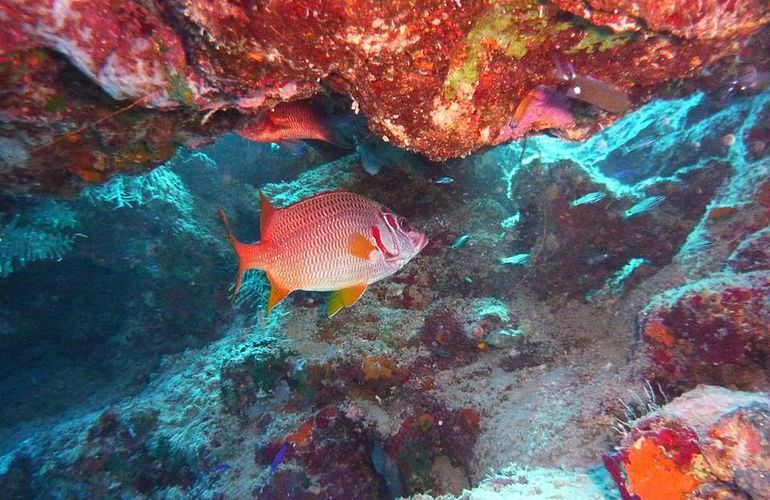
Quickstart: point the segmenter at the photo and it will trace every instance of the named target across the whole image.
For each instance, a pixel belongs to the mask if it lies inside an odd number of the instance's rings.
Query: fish
[[[525,137],[528,132],[535,132],[546,129],[556,129],[561,130],[568,129],[575,125],[575,120],[569,109],[569,99],[555,89],[541,85],[532,90],[519,102],[512,118],[500,131],[492,144],[496,144]]]
[[[460,248],[462,246],[467,242],[470,237],[470,235],[466,234],[464,234],[460,236],[451,244],[451,248],[456,249]]]
[[[624,211],[623,218],[627,219],[632,217],[652,210],[657,207],[666,199],[665,196],[653,196],[644,199]]]
[[[441,176],[441,177],[434,179],[431,181],[433,184],[440,185],[445,185],[450,184],[454,182],[454,178],[450,176]]]
[[[307,140],[320,140],[341,147],[347,148],[351,146],[336,134],[331,126],[329,117],[314,105],[306,101],[294,101],[279,104],[271,110],[252,118],[246,120],[236,127],[235,132],[242,137],[252,141],[266,143],[274,143]]]
[[[284,443],[278,451],[275,456],[271,464],[271,474],[274,473],[284,458],[289,448],[288,444]]]
[[[360,162],[363,169],[370,175],[376,175],[386,167],[403,162],[407,158],[407,153],[399,148],[385,142],[380,138],[371,134],[363,138],[358,138],[354,139],[356,152],[358,153]]]
[[[389,494],[389,498],[400,498],[403,494],[403,486],[398,465],[386,452],[382,443],[377,440],[372,449],[371,456],[371,460],[375,470],[383,479],[386,485]]]
[[[554,60],[556,68],[556,76],[561,80],[567,83],[566,95],[571,98],[586,102],[611,113],[623,113],[631,107],[631,102],[626,93],[611,84],[590,76],[579,75],[571,62],[564,63]]]
[[[530,260],[530,255],[526,253],[523,253],[499,259],[500,264],[520,265],[525,266],[529,264]]]
[[[570,207],[574,207],[587,204],[591,204],[596,203],[604,199],[607,195],[603,192],[591,192],[576,199],[570,202]]]
[[[756,66],[752,65],[742,66],[738,71],[738,75],[732,84],[737,91],[744,92],[758,92],[770,88],[770,71],[759,71]]]
[[[332,191],[311,196],[284,208],[275,208],[264,194],[260,194],[261,213],[260,218],[261,241],[249,244],[239,242],[230,227],[224,211],[219,212],[230,242],[238,257],[238,266],[234,295],[237,296],[245,272],[252,269],[265,271],[272,287],[267,307],[267,314],[294,290],[317,291],[333,291],[326,310],[331,318],[342,308],[354,305],[370,284],[390,276],[400,270],[425,247],[429,240],[425,234],[412,227],[407,220],[378,203],[355,193],[343,191]]]

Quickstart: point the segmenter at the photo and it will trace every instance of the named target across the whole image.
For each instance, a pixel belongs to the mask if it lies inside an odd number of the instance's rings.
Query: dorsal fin
[[[263,193],[260,193],[260,240],[263,241],[269,239],[271,232],[270,228],[272,219],[274,214],[277,210]]]

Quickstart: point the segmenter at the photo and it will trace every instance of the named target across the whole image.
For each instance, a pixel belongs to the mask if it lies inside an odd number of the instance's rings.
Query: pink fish
[[[569,110],[568,99],[561,93],[551,88],[541,85],[530,91],[518,104],[511,122],[502,128],[493,143],[498,144],[513,139],[519,139],[529,132],[534,132],[546,129],[566,129],[572,127],[575,123],[573,116]]]
[[[247,120],[236,128],[235,132],[247,139],[257,142],[281,142],[311,139],[323,141],[343,147],[348,146],[337,137],[330,126],[328,117],[316,107],[305,101],[294,101],[281,104],[254,119]]]
[[[264,270],[271,284],[271,292],[267,307],[268,313],[293,290],[319,291],[333,291],[328,307],[329,318],[337,313],[340,308],[354,304],[369,285],[395,273],[420,252],[428,242],[428,238],[414,228],[403,218],[377,203],[354,193],[339,191],[333,191],[309,197],[287,207],[279,209],[274,208],[265,196],[261,196],[261,241],[251,244],[245,244],[238,241],[230,229],[224,212],[219,210],[231,243],[239,258],[235,294],[240,287],[243,275],[248,269]]]

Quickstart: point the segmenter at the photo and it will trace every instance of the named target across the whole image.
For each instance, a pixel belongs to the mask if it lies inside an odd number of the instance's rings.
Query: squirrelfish
[[[261,212],[260,217],[261,239],[258,243],[245,244],[238,241],[229,226],[224,212],[219,210],[230,241],[238,256],[238,270],[235,289],[237,295],[244,273],[252,268],[265,271],[271,284],[271,291],[267,307],[268,313],[293,290],[318,291],[333,291],[327,310],[330,318],[343,307],[354,304],[370,284],[394,274],[421,251],[429,241],[426,235],[412,227],[406,220],[378,203],[351,192],[333,191],[309,197],[285,208],[276,209],[265,196],[261,194]]]
[[[310,103],[302,101],[294,101],[280,104],[256,118],[246,121],[236,128],[236,133],[247,139],[257,142],[274,142],[295,141],[309,139],[319,140],[345,147],[345,141],[341,140],[334,132],[326,115],[319,109]]]

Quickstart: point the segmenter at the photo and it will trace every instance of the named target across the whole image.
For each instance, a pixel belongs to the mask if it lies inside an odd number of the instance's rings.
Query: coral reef
[[[556,498],[761,497],[768,488],[768,274],[766,245],[770,206],[770,151],[765,146],[770,92],[738,93],[731,97],[687,92],[678,98],[652,101],[580,143],[549,136],[530,137],[440,164],[410,154],[392,154],[371,176],[363,154],[319,144],[256,144],[232,134],[195,152],[182,149],[161,167],[139,176],[115,176],[68,199],[0,198],[3,221],[65,237],[81,234],[56,260],[26,260],[2,276],[0,323],[0,379],[0,490],[16,497],[195,498]],[[258,241],[259,191],[280,207],[332,188],[356,191],[394,209],[431,237],[431,243],[393,278],[374,283],[358,303],[328,320],[324,293],[295,292],[265,317],[266,279],[257,270],[246,275],[241,296],[229,300],[234,260],[215,214],[221,206],[245,241]],[[468,45],[512,57],[539,48],[514,36],[508,3],[478,19],[487,4],[466,7]],[[226,52],[229,70],[238,69],[240,44],[215,44],[239,32],[218,32],[214,23],[211,35],[196,33],[191,55],[213,61]],[[685,39],[698,36],[720,45],[740,33],[692,32],[644,5],[643,13],[619,10],[614,22],[650,17]],[[470,55],[457,63],[445,100],[465,91],[466,77],[500,62]],[[219,16],[248,25],[249,13],[212,11],[191,2],[179,24]],[[247,91],[212,61],[211,70],[235,97]],[[368,37],[365,31],[349,34],[374,51],[399,40]],[[619,40],[601,39],[589,55]],[[36,240],[29,233],[13,239],[32,246]],[[709,9],[696,19],[714,20],[718,13]]]
[[[717,384],[733,387],[761,389],[770,386],[770,310],[769,306],[770,281],[766,272],[755,272],[738,276],[730,275],[708,278],[669,292],[649,306],[642,323],[642,335],[650,362],[648,377],[660,381],[668,386],[692,387],[700,383]]]
[[[769,8],[763,0],[700,3],[687,0],[632,2],[625,0],[595,2],[512,0],[501,2],[470,2],[435,0],[382,2],[348,2],[293,0],[276,5],[270,2],[131,1],[124,5],[102,0],[92,4],[25,1],[0,3],[6,28],[0,37],[2,136],[7,146],[0,169],[5,191],[72,192],[83,182],[98,182],[117,172],[135,172],[169,159],[176,143],[199,144],[238,126],[237,113],[257,116],[282,102],[303,99],[330,91],[350,96],[346,105],[363,112],[374,135],[438,161],[464,155],[479,148],[546,128],[555,128],[568,137],[582,140],[609,124],[627,109],[687,87],[680,82],[697,77],[688,87],[732,89],[764,88],[758,77],[770,66],[767,55]],[[558,75],[566,62],[573,76],[565,81]],[[600,105],[614,100],[625,103],[622,107]]]
[[[768,424],[770,417],[770,400],[767,394],[735,391],[713,386],[701,385],[634,423],[615,454],[606,456],[605,461],[625,498],[763,498],[770,489],[768,478],[770,439]]]

